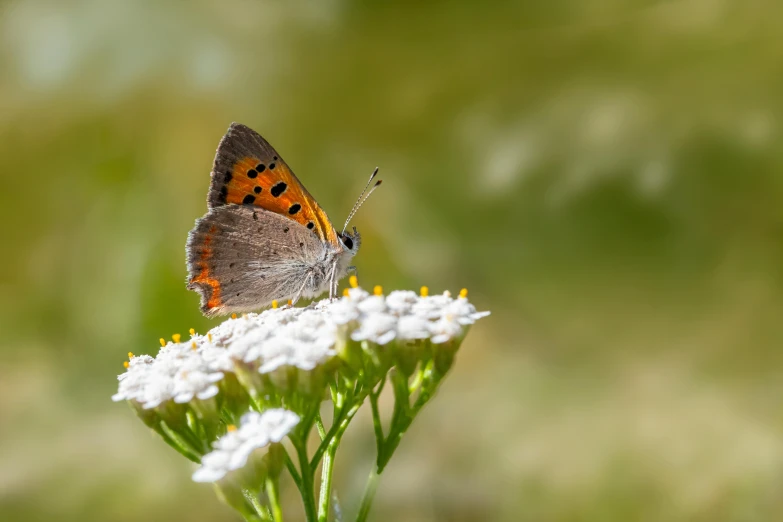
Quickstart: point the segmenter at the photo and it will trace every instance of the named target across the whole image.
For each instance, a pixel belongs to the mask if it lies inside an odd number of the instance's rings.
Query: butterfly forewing
[[[274,299],[286,299],[296,295],[300,291],[313,259],[323,258],[324,244],[307,228],[281,215],[247,205],[224,205],[212,209],[202,218],[198,220],[187,241],[187,259],[189,275],[189,288],[198,291],[201,296],[201,310],[206,316],[254,310],[267,305]]]
[[[337,235],[326,214],[296,177],[282,158],[266,140],[253,130],[241,124],[233,123],[219,145],[214,162],[208,204],[210,208],[233,204],[255,206],[282,216],[303,226],[315,233],[322,241],[338,245]]]

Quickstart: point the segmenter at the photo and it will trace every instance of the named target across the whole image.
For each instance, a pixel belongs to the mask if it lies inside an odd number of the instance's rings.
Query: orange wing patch
[[[322,240],[337,244],[338,240],[334,229],[326,214],[293,174],[285,163],[275,156],[268,164],[254,157],[244,157],[234,164],[227,182],[221,190],[221,197],[229,204],[253,205],[287,217],[314,231]]]
[[[218,280],[212,277],[209,262],[212,257],[213,253],[211,245],[212,240],[212,236],[216,231],[216,227],[212,226],[204,240],[201,250],[198,265],[198,273],[190,281],[191,284],[201,284],[210,287],[211,291],[204,307],[207,311],[221,306],[221,286]]]

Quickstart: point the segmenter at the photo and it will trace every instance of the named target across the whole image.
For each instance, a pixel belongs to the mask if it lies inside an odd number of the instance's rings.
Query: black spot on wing
[[[280,182],[276,184],[270,189],[270,193],[275,197],[279,197],[282,193],[283,194],[287,188],[287,184],[284,182]]]
[[[243,202],[242,203],[246,205],[253,204],[256,198],[254,195],[250,194],[248,194],[243,198]]]
[[[288,212],[290,215],[294,215],[298,213],[301,209],[301,205],[299,203],[295,203],[288,208]]]

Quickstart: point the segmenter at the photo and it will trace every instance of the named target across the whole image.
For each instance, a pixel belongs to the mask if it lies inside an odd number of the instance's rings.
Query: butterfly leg
[[[304,282],[300,289],[292,300],[291,305],[291,307],[295,306],[298,301],[300,298],[307,284],[312,276],[312,274],[308,274],[308,276],[306,277]]]
[[[332,266],[330,278],[329,297],[330,301],[335,299],[337,292],[336,270],[337,266],[337,261],[335,260]]]

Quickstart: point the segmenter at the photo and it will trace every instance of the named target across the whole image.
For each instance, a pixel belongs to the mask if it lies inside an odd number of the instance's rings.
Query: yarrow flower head
[[[239,427],[229,431],[213,444],[213,451],[205,455],[201,461],[201,467],[196,470],[192,477],[195,482],[215,482],[224,478],[228,473],[244,468],[252,454],[261,461],[266,453],[258,454],[260,450],[267,450],[271,445],[279,443],[287,436],[300,421],[299,416],[292,412],[282,409],[270,409],[260,413],[252,411],[242,416]]]
[[[251,521],[268,516],[258,498],[264,486],[267,502],[278,504],[278,477],[287,467],[302,493],[308,520],[316,520],[314,497],[310,499],[315,469],[333,464],[337,444],[352,418],[368,397],[372,401],[377,453],[376,472],[381,473],[412,420],[434,394],[453,363],[457,351],[470,326],[490,312],[477,312],[464,289],[455,299],[448,292],[431,296],[425,286],[420,293],[399,290],[385,295],[379,285],[370,293],[358,287],[353,276],[351,286],[340,299],[325,299],[304,307],[273,307],[260,313],[235,315],[201,336],[191,329],[188,340],[176,333],[169,342],[162,339],[156,356],[129,354],[113,401],[127,401],[145,424],[176,450],[199,466],[192,477],[195,482],[213,482],[222,499]],[[386,435],[380,418],[378,398],[388,380],[394,397],[396,415],[392,415]],[[318,519],[328,519],[331,473],[325,472],[321,487]],[[322,401],[333,400],[334,413],[328,430],[319,415]],[[307,440],[317,423],[322,441],[312,458],[308,455]],[[281,441],[288,436],[299,464],[293,469]],[[281,514],[272,508],[273,519],[282,520]]]
[[[340,347],[363,342],[394,350],[412,341],[428,341],[435,345],[461,340],[467,327],[490,312],[478,312],[463,294],[453,299],[449,293],[431,296],[425,291],[420,295],[410,291],[395,291],[386,296],[376,290],[372,295],[359,287],[348,289],[345,296],[334,301],[324,300],[302,308],[288,307],[269,309],[261,313],[232,317],[203,335],[192,334],[191,339],[183,340],[176,334],[174,342],[165,343],[155,358],[148,355],[131,357],[126,372],[119,376],[119,388],[112,400],[131,401],[143,409],[157,408],[168,402],[184,403],[216,397],[226,376],[232,374],[246,375],[248,371],[267,377],[271,383],[279,385],[284,382],[307,386],[306,380],[314,376],[319,383],[319,370],[332,368]]]

